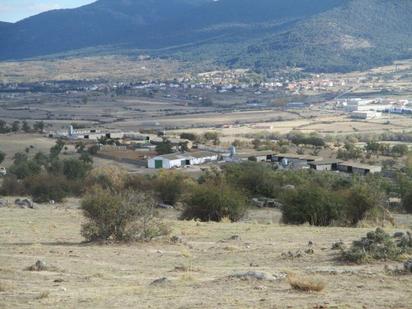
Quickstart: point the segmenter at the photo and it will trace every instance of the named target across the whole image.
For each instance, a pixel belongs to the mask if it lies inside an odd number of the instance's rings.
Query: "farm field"
[[[160,213],[172,227],[172,235],[180,237],[181,243],[173,243],[168,238],[155,240],[149,243],[99,245],[82,243],[80,232],[82,217],[77,200],[70,200],[65,205],[41,206],[34,210],[9,208],[0,208],[0,308],[91,308],[120,306],[124,308],[363,308],[410,308],[412,283],[412,276],[396,276],[385,272],[385,267],[401,267],[401,263],[393,262],[352,266],[336,262],[336,251],[331,250],[331,244],[341,239],[348,244],[374,228],[324,228],[304,226],[283,226],[278,223],[280,216],[277,210],[253,210],[242,223],[200,223],[192,221],[184,222],[176,220],[177,212],[169,210]],[[321,292],[300,292],[291,289],[285,277],[287,272],[318,278],[326,282],[326,288]],[[242,280],[229,277],[237,272],[256,271],[272,275],[277,279],[273,281]],[[23,270],[40,259],[52,269],[39,272]],[[314,255],[303,253],[301,257],[289,258],[281,254],[307,250],[309,241],[313,242]],[[412,217],[403,217],[397,221],[404,225],[394,228],[386,228],[389,233],[412,225]],[[163,277],[167,278],[166,282],[157,285],[150,282]]]

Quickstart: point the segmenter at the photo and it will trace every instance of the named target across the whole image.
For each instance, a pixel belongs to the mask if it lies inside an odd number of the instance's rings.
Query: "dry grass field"
[[[155,240],[150,243],[100,245],[94,244],[84,244],[80,232],[82,214],[76,207],[79,201],[71,200],[66,205],[50,206],[40,206],[36,209],[0,208],[0,308],[381,308],[406,309],[412,306],[412,276],[402,275],[396,276],[385,271],[385,265],[392,268],[402,265],[396,262],[378,263],[358,266],[342,264],[336,261],[336,251],[331,250],[331,244],[341,239],[348,244],[373,228],[323,228],[304,226],[284,226],[279,224],[279,213],[275,210],[253,210],[242,223],[204,223],[177,221],[175,211],[166,211],[161,214],[172,226],[172,235],[179,236],[181,242],[173,243],[169,238]],[[326,286],[321,292],[305,292],[292,289],[285,277],[286,272],[321,281]],[[230,277],[236,273],[248,271],[263,272],[274,280],[245,280]],[[26,267],[33,265],[39,258],[50,268],[46,271],[26,271]],[[412,223],[411,217],[402,217],[402,223],[410,227]],[[309,241],[313,242],[313,254],[305,254]],[[299,249],[303,256],[292,258],[287,256],[289,251],[295,254]],[[155,280],[164,277],[168,279],[157,284],[150,284]],[[393,229],[387,231],[402,230],[405,226]]]

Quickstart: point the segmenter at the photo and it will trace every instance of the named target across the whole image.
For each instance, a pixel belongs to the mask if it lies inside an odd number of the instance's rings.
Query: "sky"
[[[46,11],[54,9],[69,8],[79,7],[79,6],[94,2],[96,0],[0,0],[0,21],[15,22],[24,18]]]

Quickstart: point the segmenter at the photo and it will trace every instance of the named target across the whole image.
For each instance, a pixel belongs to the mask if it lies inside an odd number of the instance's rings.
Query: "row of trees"
[[[65,197],[72,195],[80,195],[83,187],[83,182],[92,167],[92,159],[87,153],[83,153],[77,158],[61,159],[60,155],[65,146],[64,142],[59,140],[50,150],[48,154],[39,152],[32,156],[30,153],[16,153],[13,158],[13,163],[8,170],[8,174],[4,179],[1,189],[1,193],[5,195],[30,195],[35,202],[43,203],[52,200],[58,202],[62,201]]]
[[[21,122],[16,120],[10,124],[7,124],[7,122],[3,120],[0,120],[0,134],[3,134],[13,132],[19,132],[21,131],[27,133],[37,132],[41,133],[43,132],[45,127],[45,123],[42,121],[37,121],[31,126],[27,121],[23,121]]]

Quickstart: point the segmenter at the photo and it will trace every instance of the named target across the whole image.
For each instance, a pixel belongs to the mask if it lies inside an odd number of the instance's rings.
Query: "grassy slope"
[[[163,213],[173,225],[174,235],[180,235],[184,240],[184,244],[172,244],[164,239],[145,244],[123,245],[84,245],[79,233],[82,217],[77,209],[45,206],[35,210],[0,209],[0,264],[1,308],[55,307],[98,308],[258,308],[287,308],[311,308],[327,303],[342,308],[407,308],[411,302],[412,276],[395,277],[384,273],[384,263],[361,266],[348,266],[336,264],[333,252],[330,248],[331,243],[341,239],[347,243],[358,238],[370,229],[327,228],[280,226],[276,223],[280,216],[272,210],[260,210],[252,213],[250,222],[231,224],[180,222],[173,219],[175,213]],[[226,278],[235,272],[250,270],[276,274],[287,271],[317,276],[328,283],[322,294],[291,291],[286,279],[274,282],[240,281]],[[283,259],[281,253],[306,248],[309,240],[314,242],[314,254],[295,259]],[[58,269],[52,272],[28,272],[22,270],[33,263],[39,258]],[[152,280],[165,276],[172,281],[164,286],[150,286]],[[241,240],[226,240],[233,235],[239,235]],[[187,271],[175,270],[176,266],[188,267]],[[393,267],[399,263],[385,263]],[[71,206],[77,201],[70,201]],[[62,279],[60,283],[53,280]]]

